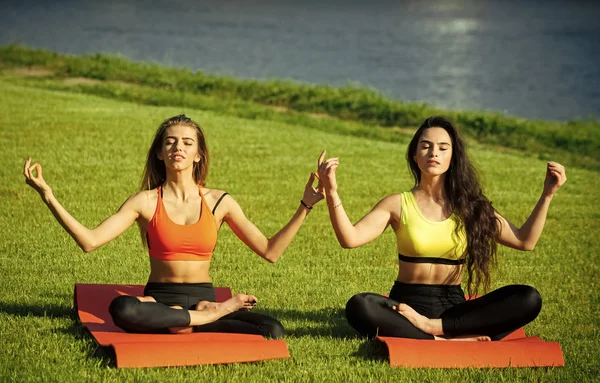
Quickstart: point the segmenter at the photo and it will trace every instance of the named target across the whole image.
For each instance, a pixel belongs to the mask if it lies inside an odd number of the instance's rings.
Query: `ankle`
[[[431,334],[439,336],[443,336],[444,334],[442,323],[442,319],[431,319],[430,318],[429,323]]]

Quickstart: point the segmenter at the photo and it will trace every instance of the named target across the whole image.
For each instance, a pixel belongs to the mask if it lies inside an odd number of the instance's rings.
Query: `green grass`
[[[329,86],[305,84],[280,80],[259,81],[207,75],[187,69],[168,68],[149,63],[134,63],[123,57],[98,54],[86,56],[73,56],[16,45],[0,46],[0,65],[9,68],[34,67],[49,70],[45,77],[55,79],[79,78],[105,81],[101,84],[85,82],[74,85],[79,91],[114,98],[156,105],[196,108],[227,109],[242,117],[261,117],[267,114],[274,115],[273,110],[256,107],[260,105],[292,112],[291,118],[299,119],[298,112],[326,115],[340,120],[361,122],[362,129],[338,123],[338,129],[353,135],[375,137],[389,141],[395,141],[395,133],[385,133],[375,127],[398,128],[414,127],[421,124],[425,116],[443,114],[459,124],[463,133],[481,142],[532,153],[544,159],[558,156],[570,164],[600,170],[600,120],[566,122],[536,121],[507,116],[499,113],[476,111],[449,111],[418,103],[407,103],[387,99],[373,90],[350,87],[337,88]],[[55,81],[43,83],[48,87],[57,88],[66,85]],[[323,125],[312,122],[310,126]],[[123,88],[123,82],[131,85]],[[290,115],[282,118],[289,121]]]
[[[20,170],[27,155],[44,165],[44,175],[62,204],[85,225],[92,227],[117,209],[138,185],[146,152],[156,127],[166,117],[185,112],[204,126],[213,160],[207,185],[229,191],[244,209],[248,217],[267,235],[272,235],[291,217],[301,198],[303,186],[322,148],[340,158],[339,179],[341,197],[352,219],[359,219],[383,196],[409,189],[412,184],[403,158],[410,135],[399,134],[390,142],[337,132],[338,119],[319,119],[319,130],[303,124],[316,118],[306,115],[286,121],[260,114],[244,117],[245,104],[230,103],[230,110],[144,105],[61,90],[40,89],[11,76],[0,76],[0,199],[0,277],[4,286],[0,291],[0,381],[295,381],[522,381],[583,382],[596,380],[600,372],[599,289],[599,209],[598,170],[567,167],[568,181],[552,203],[544,234],[533,252],[523,253],[503,248],[493,287],[514,283],[532,284],[541,292],[545,302],[540,316],[525,328],[528,334],[561,343],[567,365],[563,368],[437,370],[433,369],[391,369],[379,347],[355,336],[343,317],[343,305],[352,294],[365,291],[388,292],[397,273],[394,237],[390,231],[361,249],[343,250],[337,244],[323,204],[317,206],[278,263],[271,265],[252,253],[224,225],[213,260],[212,275],[215,285],[231,286],[234,291],[258,295],[258,311],[278,317],[286,328],[291,359],[242,364],[152,369],[116,369],[109,352],[99,348],[81,328],[71,308],[73,283],[145,283],[149,269],[136,226],[129,229],[123,236],[91,254],[83,254],[24,181]],[[487,193],[497,209],[518,225],[525,220],[541,192],[546,163],[530,155],[476,143],[470,150],[484,177]]]

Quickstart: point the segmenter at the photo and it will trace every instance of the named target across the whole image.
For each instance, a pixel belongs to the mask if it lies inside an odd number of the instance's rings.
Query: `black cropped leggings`
[[[524,285],[511,285],[503,287],[478,298],[466,301],[461,286],[408,284],[395,282],[388,298],[374,293],[363,293],[353,296],[346,304],[346,316],[349,323],[357,332],[366,337],[385,336],[421,339],[434,339],[432,335],[426,333],[417,328],[402,315],[391,308],[405,302],[420,314],[432,319],[441,318],[445,337],[487,335],[493,340],[498,340],[535,319],[541,310],[542,298],[535,288]]]
[[[134,333],[168,333],[168,327],[185,327],[190,325],[190,316],[188,310],[194,310],[196,304],[200,301],[216,302],[215,292],[211,283],[196,283],[192,284],[176,283],[148,283],[144,290],[144,295],[153,297],[157,302],[142,302],[134,296],[119,296],[112,301],[109,307],[109,311],[115,324],[126,331]],[[222,317],[214,322],[193,327],[193,332],[217,332],[255,334],[273,338],[281,338],[284,334],[284,329],[280,322],[273,318],[263,314],[246,311],[237,311]],[[170,306],[181,306],[184,310],[171,308]]]

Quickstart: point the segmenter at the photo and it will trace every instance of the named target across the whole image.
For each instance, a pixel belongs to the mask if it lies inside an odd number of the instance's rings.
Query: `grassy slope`
[[[387,381],[517,381],[590,381],[599,375],[599,355],[598,227],[600,208],[588,202],[598,200],[597,171],[567,169],[569,181],[553,202],[543,237],[532,254],[502,249],[501,269],[495,280],[495,287],[510,283],[525,283],[537,286],[545,300],[541,316],[526,328],[529,334],[561,342],[567,367],[554,369],[476,370],[417,370],[389,368],[376,346],[357,338],[345,322],[342,308],[349,296],[362,291],[388,292],[396,273],[394,239],[390,232],[362,249],[342,250],[336,243],[323,205],[317,207],[281,260],[273,266],[261,260],[242,245],[225,226],[222,230],[211,273],[216,285],[230,285],[235,292],[255,293],[261,301],[257,310],[279,317],[285,326],[292,359],[252,364],[182,368],[127,370],[113,369],[113,360],[80,329],[71,310],[74,282],[119,283],[145,283],[149,267],[135,227],[97,252],[86,255],[80,251],[22,179],[20,166],[28,154],[45,166],[45,176],[61,202],[83,223],[93,227],[114,210],[136,189],[146,151],[156,126],[167,116],[185,112],[204,124],[213,158],[209,186],[226,189],[239,201],[248,216],[269,236],[276,232],[289,218],[298,204],[304,183],[322,147],[332,156],[340,156],[339,182],[346,209],[355,220],[367,212],[379,198],[412,186],[403,159],[406,143],[391,143],[324,132],[276,121],[238,118],[229,114],[187,108],[146,106],[63,92],[42,90],[14,84],[10,77],[0,78],[0,138],[2,166],[0,170],[0,275],[4,285],[0,292],[0,333],[2,338],[0,380],[62,381],[185,380],[214,381],[316,380]],[[530,157],[478,146],[472,152],[486,180],[487,192],[497,208],[516,223],[523,222],[541,191],[545,163]]]
[[[528,120],[491,112],[441,110],[427,105],[389,100],[372,90],[349,87],[337,88],[321,85],[313,85],[279,80],[261,81],[212,76],[186,69],[169,68],[149,63],[134,63],[123,57],[99,54],[84,56],[73,56],[16,45],[0,46],[0,66],[20,70],[25,67],[54,80],[65,80],[65,83],[45,82],[45,86],[53,88],[63,87],[67,84],[83,92],[154,105],[197,107],[198,103],[211,104],[211,107],[246,117],[269,115],[269,119],[288,120],[290,116],[276,116],[272,108],[293,113],[292,118],[299,118],[297,112],[310,113],[361,123],[362,129],[337,122],[337,130],[351,135],[375,137],[387,141],[394,141],[395,134],[374,127],[381,126],[393,131],[397,128],[415,127],[422,123],[424,116],[443,114],[458,123],[463,133],[481,142],[520,150],[546,160],[559,157],[569,165],[600,170],[600,121],[574,121],[566,123]],[[310,127],[321,127],[319,123],[309,123]],[[122,83],[131,85],[123,88]],[[99,84],[93,80],[103,80]]]

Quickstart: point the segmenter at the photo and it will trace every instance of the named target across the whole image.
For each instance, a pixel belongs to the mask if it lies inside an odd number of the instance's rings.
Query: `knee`
[[[346,317],[348,318],[357,316],[357,314],[365,313],[367,310],[367,298],[365,293],[361,293],[353,296],[347,301],[345,309]]]
[[[345,312],[347,319],[351,322],[354,320],[362,321],[370,319],[372,315],[372,311],[381,303],[379,300],[380,296],[372,293],[360,293],[351,297],[346,304]]]
[[[541,311],[542,303],[542,298],[538,290],[531,286],[525,285],[510,285],[505,288],[510,289],[514,307],[516,309],[520,312],[527,323],[535,319]]]
[[[269,318],[269,319],[265,321],[264,325],[263,336],[270,338],[276,339],[283,338],[285,331],[283,326],[278,320],[273,318]]]
[[[542,299],[541,295],[538,290],[533,287],[524,285],[521,292],[522,298],[524,305],[524,307],[530,314],[533,317],[532,320],[540,313],[542,306]]]
[[[348,324],[356,331],[363,336],[371,337],[376,335],[377,331],[377,325],[375,324],[377,321],[376,314],[374,311],[373,293],[360,293],[351,297],[346,304],[345,313]]]
[[[109,307],[109,312],[112,318],[114,323],[118,326],[123,328],[123,326],[128,327],[124,324],[134,322],[137,315],[137,307],[140,302],[136,297],[128,296],[120,296],[112,300]]]

